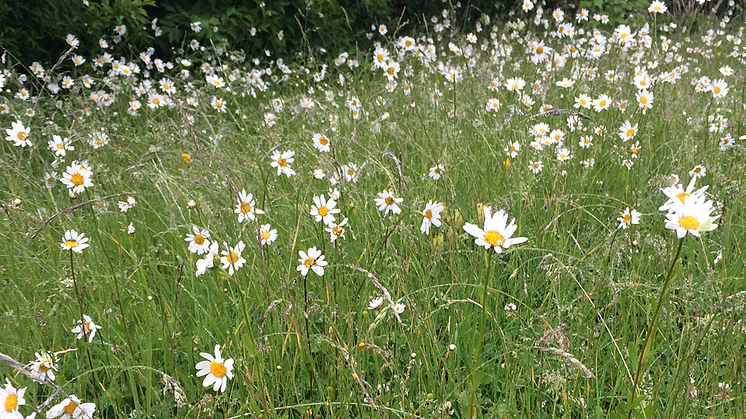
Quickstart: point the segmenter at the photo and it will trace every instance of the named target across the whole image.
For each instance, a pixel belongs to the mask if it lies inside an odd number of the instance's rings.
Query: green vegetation
[[[9,413],[9,389],[27,388],[19,413],[60,414],[78,400],[96,405],[94,417],[121,418],[357,417],[744,418],[744,357],[746,353],[745,200],[743,30],[729,21],[732,11],[697,35],[650,15],[646,4],[634,26],[605,24],[582,11],[520,11],[506,25],[471,24],[464,34],[449,25],[461,11],[452,8],[434,18],[418,38],[399,37],[392,27],[375,31],[379,48],[332,57],[309,55],[294,63],[242,56],[233,45],[202,38],[202,47],[159,62],[157,52],[133,49],[125,60],[86,42],[64,54],[61,67],[19,65],[4,71],[0,123],[9,138],[0,142],[0,314],[0,370],[10,382],[0,397]],[[488,225],[476,244],[472,232],[485,227],[485,208],[504,211],[517,228]],[[227,380],[225,391],[204,385],[199,369]],[[218,345],[223,358],[195,368]],[[660,211],[675,183],[685,189]],[[684,230],[681,240],[666,224],[667,217]],[[83,315],[92,321],[77,335]],[[423,234],[422,223],[441,218]],[[45,369],[54,363],[54,381]],[[202,21],[202,33],[214,23]]]

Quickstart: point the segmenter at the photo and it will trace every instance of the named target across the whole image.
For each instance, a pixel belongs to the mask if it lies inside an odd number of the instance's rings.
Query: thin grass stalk
[[[630,403],[633,402],[638,390],[646,349],[655,331],[661,310],[664,303],[664,299],[667,294],[673,271],[683,246],[684,238],[679,239],[679,244],[673,257],[665,280],[659,296],[655,312],[646,333],[646,337],[638,358],[638,364],[632,389]],[[628,411],[628,419],[631,419],[633,409],[631,407]]]
[[[485,259],[486,259],[487,271],[483,281],[483,285],[481,301],[482,309],[481,313],[480,330],[479,337],[475,349],[473,361],[473,367],[472,376],[470,384],[470,405],[469,409],[471,418],[473,418],[475,414],[475,400],[477,372],[479,362],[479,358],[483,341],[485,327],[487,290],[490,278],[492,274],[492,252],[488,250]]]

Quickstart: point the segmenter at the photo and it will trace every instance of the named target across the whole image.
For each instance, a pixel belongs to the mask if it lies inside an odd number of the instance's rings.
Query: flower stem
[[[74,271],[74,257],[72,247],[70,250],[70,264],[71,276],[73,280],[80,312],[81,328],[83,332],[84,341],[88,342],[87,326],[84,315],[82,297],[78,287]],[[88,344],[84,344],[94,384],[92,387],[98,406],[101,407],[97,392],[97,382]]]
[[[487,290],[490,277],[492,273],[492,252],[488,250],[485,259],[487,270],[483,280],[483,286],[481,300],[482,310],[481,314],[480,331],[476,347],[474,352],[472,377],[470,385],[470,398],[469,417],[473,419],[475,412],[475,396],[477,384],[477,372],[479,364],[479,358],[484,335],[485,326]]]
[[[664,299],[667,294],[673,271],[683,246],[684,238],[681,238],[675,254],[673,257],[665,280],[658,299],[658,303],[652,319],[646,333],[646,337],[638,358],[638,364],[637,369],[633,383],[631,398],[630,403],[633,402],[638,390],[646,349],[655,331],[661,310],[664,303]],[[632,414],[632,407],[628,411],[628,419],[630,419]]]

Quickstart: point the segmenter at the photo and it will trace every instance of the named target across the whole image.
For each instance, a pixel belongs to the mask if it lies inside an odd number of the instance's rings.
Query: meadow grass
[[[32,149],[0,143],[2,323],[0,349],[7,363],[34,361],[36,351],[60,352],[55,383],[42,385],[21,373],[34,368],[17,366],[1,370],[15,388],[28,387],[21,413],[43,412],[70,393],[96,405],[96,417],[413,417],[453,417],[620,418],[745,417],[743,382],[746,329],[744,265],[744,149],[738,146],[720,150],[721,137],[743,135],[744,86],[743,59],[731,54],[743,30],[729,24],[721,34],[666,32],[672,44],[658,37],[625,50],[611,40],[614,28],[599,26],[612,43],[600,58],[573,57],[566,48],[593,34],[557,39],[530,23],[526,28],[500,27],[493,42],[486,28],[466,58],[467,36],[454,32],[432,41],[439,54],[428,61],[412,51],[397,57],[394,37],[379,37],[402,67],[394,93],[385,91],[386,78],[363,56],[358,68],[331,65],[320,82],[296,66],[287,81],[268,84],[265,93],[244,79],[248,67],[215,53],[208,59],[228,88],[206,86],[193,54],[192,94],[174,69],[171,105],[128,114],[132,94],[121,76],[96,75],[97,90],[118,91],[111,106],[96,106],[86,89],[65,95],[58,108],[48,90],[39,91],[36,104],[5,95],[10,114],[0,115],[3,128],[18,120],[31,127]],[[676,173],[685,187],[696,165],[706,165],[706,175],[696,182],[716,204],[719,227],[699,238],[687,235],[673,264],[679,240],[665,225],[663,189]],[[476,245],[463,224],[483,225],[485,206],[506,211],[526,241],[499,254]],[[231,275],[215,259],[215,267],[196,277],[196,262],[205,256],[190,253],[185,239],[197,225],[224,249],[243,241],[246,264]],[[236,364],[225,392],[204,388],[194,366],[217,345]],[[344,237],[332,242],[323,224],[310,215],[314,196],[338,194],[336,221],[348,220]],[[45,173],[62,173],[72,160],[87,160],[94,185],[72,199],[60,180],[45,181]],[[633,53],[639,52],[653,80],[653,107],[643,113],[635,98]],[[540,122],[564,132],[563,145],[573,157],[559,162],[559,144],[533,150],[531,128]],[[315,246],[328,262],[322,276],[297,272],[299,253]],[[239,191],[252,193],[264,215],[239,224],[235,211]],[[535,103],[526,107],[517,91],[487,89],[494,77],[502,82],[511,77],[521,77]],[[647,351],[639,356],[669,268],[672,282]],[[443,202],[442,225],[421,234],[422,212],[429,200]],[[564,66],[529,61],[538,39],[566,58]],[[400,214],[378,212],[373,199],[386,188],[402,199]],[[53,170],[54,153],[44,146],[54,133],[71,139],[73,147]],[[580,93],[594,98],[606,93],[615,103],[605,111],[572,107]],[[695,86],[700,77],[725,78],[731,90],[721,99]],[[66,230],[84,233],[91,244],[79,254],[59,248]],[[101,327],[90,344],[71,331],[83,312]],[[294,150],[293,176],[277,175],[272,154]],[[641,212],[640,222],[619,230],[617,219],[627,207]],[[260,246],[256,234],[263,223],[278,231],[276,241]],[[404,307],[398,320],[389,301],[370,309],[370,301],[385,294]],[[312,146],[314,132],[330,138],[331,152],[322,154]],[[624,142],[617,133],[626,120],[639,126],[633,139]],[[89,137],[103,130],[111,141],[92,148]],[[639,358],[644,360],[637,395],[631,395]],[[354,96],[361,103],[356,120],[344,103]],[[349,182],[340,169],[351,162],[358,168]],[[676,68],[680,77],[675,84],[658,79]],[[522,145],[515,158],[505,155],[509,141]],[[210,105],[213,96],[225,99],[224,114]],[[436,182],[427,173],[439,163],[445,170]],[[462,79],[452,83],[442,75],[457,68]],[[484,110],[491,97],[502,103],[498,112]],[[129,197],[136,203],[125,213],[117,205]],[[554,85],[565,77],[576,80],[569,89]],[[533,174],[528,162],[540,160],[544,169]],[[584,135],[592,136],[592,148],[578,146]],[[264,121],[268,111],[277,115],[274,127]],[[728,64],[735,74],[723,77],[718,70]],[[20,89],[17,79],[9,76],[7,88]],[[273,97],[282,100],[282,110],[271,107]],[[461,54],[448,49],[448,41],[460,46]],[[620,80],[604,79],[610,69]],[[637,159],[629,150],[638,141]],[[151,69],[152,79],[166,78]]]

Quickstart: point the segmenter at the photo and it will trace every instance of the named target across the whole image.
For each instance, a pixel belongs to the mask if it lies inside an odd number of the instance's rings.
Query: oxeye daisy
[[[346,181],[351,181],[356,182],[357,180],[358,166],[354,163],[349,163],[346,165],[341,166],[341,171]]]
[[[71,250],[82,255],[82,251],[90,245],[87,242],[90,240],[83,233],[79,233],[75,230],[67,230],[63,237],[63,241],[61,244],[62,249],[67,250]]]
[[[511,220],[508,224],[508,215],[502,210],[498,211],[492,216],[490,206],[484,206],[484,229],[480,228],[476,225],[467,222],[462,229],[475,238],[475,244],[485,247],[487,249],[493,248],[496,253],[500,253],[505,249],[515,244],[519,244],[527,241],[528,239],[524,237],[512,237],[516,230],[515,219]]]
[[[219,258],[219,245],[217,241],[212,241],[210,247],[204,257],[196,262],[196,276],[198,277],[203,274],[209,269],[213,269],[215,259]]]
[[[698,179],[698,178],[706,176],[706,167],[703,165],[696,165],[689,173],[689,174],[692,178],[693,179]]]
[[[335,222],[334,214],[338,214],[342,211],[338,208],[336,208],[336,202],[332,199],[326,200],[324,194],[312,197],[314,203],[311,207],[310,214],[315,217],[315,221],[318,222],[323,221],[325,225],[329,225]]]
[[[74,147],[70,146],[68,137],[63,139],[60,135],[53,135],[53,140],[48,141],[48,146],[51,151],[58,157],[62,157],[66,156],[66,151],[74,150]]]
[[[313,146],[321,152],[330,152],[330,142],[328,138],[324,134],[316,133],[313,136]]]
[[[639,106],[639,107],[643,109],[643,114],[645,114],[648,109],[652,109],[652,105],[654,100],[654,95],[647,90],[640,90],[636,96]]]
[[[619,137],[625,142],[633,138],[637,133],[638,128],[638,124],[634,124],[634,127],[629,121],[625,121],[619,128]]]
[[[400,214],[402,209],[397,205],[403,202],[403,198],[399,198],[395,197],[393,193],[387,190],[382,190],[384,191],[378,193],[374,201],[379,211],[385,211],[384,216],[387,216],[390,211],[396,214]]]
[[[72,165],[67,167],[61,178],[61,182],[66,185],[71,194],[77,195],[85,191],[85,190],[93,185],[91,178],[91,171],[76,165]]]
[[[11,124],[11,128],[6,130],[7,135],[5,139],[8,141],[14,141],[14,146],[27,147],[31,147],[32,143],[29,138],[30,131],[30,127],[25,127],[20,121],[16,121]]]
[[[589,135],[584,135],[586,136],[581,136],[581,138],[579,142],[579,146],[582,148],[589,148],[593,146],[592,139],[593,141],[593,137]]]
[[[298,271],[305,277],[308,273],[311,269],[317,276],[324,276],[324,267],[328,264],[324,259],[324,257],[319,250],[315,247],[309,248],[307,252],[299,251],[299,255],[297,271]]]
[[[494,98],[492,98],[487,101],[487,103],[484,109],[488,112],[495,112],[499,110],[501,105],[499,100]]]
[[[255,208],[255,201],[252,193],[246,194],[246,190],[242,190],[239,194],[238,200],[239,202],[236,209],[235,208],[234,213],[238,214],[238,222],[240,223],[246,220],[254,221],[257,214],[264,214],[264,211],[257,208]]]
[[[289,165],[294,162],[294,151],[289,150],[282,152],[276,150],[273,152],[271,166],[277,168],[277,177],[284,173],[288,178],[297,173]]]
[[[77,334],[77,339],[83,339],[87,334],[88,342],[90,343],[93,341],[96,331],[103,327],[99,325],[96,325],[93,321],[90,316],[84,314],[83,318],[84,322],[79,319],[77,321],[77,325],[71,329],[71,332]]]
[[[230,358],[226,359],[222,357],[219,344],[216,344],[214,350],[214,356],[208,353],[199,353],[206,360],[196,363],[197,377],[205,376],[202,385],[205,387],[213,386],[213,391],[218,391],[225,392],[228,380],[233,378],[233,374],[234,360]]]
[[[567,148],[561,147],[556,150],[557,161],[564,162],[573,158],[573,156]]]
[[[639,142],[635,142],[630,148],[630,150],[632,154],[631,158],[637,158],[639,153],[639,151],[641,148]]]
[[[375,298],[371,299],[368,305],[368,309],[373,310],[374,310],[381,306],[384,300],[384,298],[379,296]]]
[[[53,381],[55,380],[55,373],[58,369],[58,366],[56,365],[57,359],[56,355],[44,351],[40,353],[36,351],[35,355],[38,360],[30,362],[30,368],[32,372],[39,380],[46,381],[46,380]]]
[[[191,253],[195,253],[199,255],[206,253],[209,249],[211,243],[209,239],[210,238],[210,234],[208,230],[200,230],[197,226],[193,226],[193,234],[187,234],[185,241],[189,242],[188,249]]]
[[[430,177],[434,180],[439,180],[442,175],[444,174],[444,166],[440,164],[437,164],[439,165],[434,166],[429,169],[429,177]]]
[[[345,225],[347,225],[348,220],[346,217],[343,221],[338,224],[335,223],[329,224],[325,230],[326,232],[330,233],[330,239],[333,244],[338,238],[345,239]]]
[[[423,218],[422,223],[420,229],[421,233],[429,235],[431,225],[435,225],[436,227],[440,227],[441,223],[440,218],[440,214],[444,209],[442,203],[438,202],[433,202],[431,199],[426,205],[424,210],[422,212]]]
[[[674,175],[671,175],[674,185],[661,189],[661,190],[668,199],[659,209],[661,211],[674,211],[690,202],[691,201],[703,197],[705,192],[709,187],[708,185],[695,191],[694,189],[696,179],[692,178],[685,190],[678,182],[678,176]],[[676,176],[675,181],[674,176]]]
[[[211,106],[216,110],[221,113],[225,113],[226,111],[225,101],[214,96],[211,100]]]
[[[592,104],[592,100],[588,95],[584,94],[580,94],[579,96],[575,98],[575,101],[574,108],[583,108],[588,109],[590,108]]]
[[[18,407],[25,404],[24,395],[26,391],[26,388],[19,389],[15,389],[6,377],[6,384],[4,388],[0,388],[0,418],[5,419],[24,419],[23,415],[18,411]]]
[[[714,210],[712,201],[703,199],[705,197],[694,198],[694,199],[680,207],[667,213],[665,227],[668,229],[675,230],[678,238],[682,238],[689,234],[699,238],[701,232],[711,231],[717,228],[718,224],[712,223],[720,217],[720,215],[713,217],[711,215]]]
[[[402,314],[406,308],[406,305],[403,303],[395,303],[393,307],[394,312],[397,314]]]
[[[246,261],[241,255],[242,251],[245,249],[245,245],[243,241],[239,241],[239,242],[236,246],[231,248],[227,243],[224,243],[226,250],[221,251],[222,256],[221,259],[222,265],[222,269],[228,270],[228,274],[232,276],[234,273],[244,265]]]
[[[612,100],[611,99],[608,95],[604,94],[602,94],[599,98],[593,101],[593,106],[595,111],[598,112],[609,109],[611,105]]]
[[[59,403],[48,410],[45,416],[49,419],[60,417],[62,419],[92,419],[96,409],[95,403],[83,403],[73,394],[72,394]]]
[[[634,224],[639,224],[641,213],[633,209],[631,211],[628,206],[617,219],[620,223],[617,229],[626,229],[629,225]]]
[[[509,141],[507,145],[504,150],[505,151],[507,156],[514,158],[517,157],[518,153],[520,150],[520,144],[517,142]]]
[[[529,168],[534,174],[538,174],[543,169],[543,165],[542,161],[538,160],[540,161],[529,161]]]
[[[717,79],[712,82],[711,87],[711,91],[714,98],[722,98],[727,95],[729,91],[728,84],[722,79]]]
[[[277,230],[271,228],[270,224],[261,225],[260,232],[260,239],[262,245],[268,245],[272,243],[277,239],[278,235]]]

